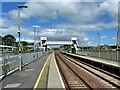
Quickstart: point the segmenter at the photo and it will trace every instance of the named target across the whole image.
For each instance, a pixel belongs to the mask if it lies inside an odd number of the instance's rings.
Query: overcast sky
[[[0,13],[1,17],[0,18],[0,28],[3,31],[0,34],[2,36],[9,34],[10,34],[14,35],[17,39],[18,41],[18,32],[17,34],[18,29],[17,20],[18,14],[17,9],[17,5],[26,5],[29,7],[26,9],[22,9],[20,10],[21,24],[21,40],[30,41],[28,42],[33,42],[33,30],[32,26],[41,26],[36,30],[39,30],[39,36],[47,36],[49,41],[50,40],[70,40],[71,35],[72,36],[77,36],[79,45],[82,45],[84,42],[84,45],[92,45],[96,46],[98,41],[98,36],[97,34],[99,31],[101,39],[101,44],[107,44],[112,45],[116,43],[116,32],[115,28],[117,27],[118,23],[118,1],[120,0],[112,0],[114,1],[106,0],[102,0],[98,2],[95,2],[99,0],[92,0],[88,2],[84,0],[76,0],[76,3],[71,0],[60,2],[55,1],[53,2],[46,2],[43,0],[40,1],[42,2],[35,1],[37,2],[31,2],[31,0],[30,0],[26,2],[2,2],[0,5],[2,9]]]

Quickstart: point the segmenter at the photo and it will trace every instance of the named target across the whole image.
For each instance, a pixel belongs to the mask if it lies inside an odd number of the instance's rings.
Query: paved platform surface
[[[50,54],[48,54],[46,55],[41,57],[39,60],[32,62],[24,67],[23,66],[22,71],[17,71],[11,74],[5,78],[2,82],[2,86],[3,90],[5,89],[9,90],[10,87],[11,89],[10,90],[16,90],[21,88],[22,90],[26,89],[24,90],[31,90],[48,89],[56,89],[65,90],[65,87],[61,76],[55,59],[54,52]]]
[[[38,60],[33,62],[32,62],[24,67],[23,66],[22,71],[17,71],[6,77],[2,82],[2,88],[29,88],[31,90],[33,89],[31,88],[33,88],[35,83],[42,68],[48,56],[48,54],[43,56]],[[16,89],[15,89],[13,90],[18,90]],[[9,89],[11,90],[13,89]]]
[[[66,54],[68,54],[76,56],[81,58],[88,59],[93,61],[98,62],[109,65],[111,65],[111,66],[120,68],[120,61],[118,62],[119,61],[108,60],[96,58],[87,56],[83,56],[69,53]]]
[[[48,88],[53,88],[60,89],[64,89],[65,87],[62,80],[58,67],[56,63],[55,56],[54,57],[54,53],[53,51],[51,58],[49,70],[48,81],[47,89]]]

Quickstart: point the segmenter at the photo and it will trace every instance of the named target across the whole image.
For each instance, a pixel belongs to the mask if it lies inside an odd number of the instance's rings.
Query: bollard
[[[35,60],[38,60],[38,52],[37,55],[37,59]]]
[[[21,63],[22,65],[21,60],[21,56],[19,52],[19,71],[23,70],[22,69],[22,66]]]
[[[2,79],[0,79],[0,90],[2,90],[3,86],[2,88]]]
[[[99,58],[101,58],[100,52],[101,53],[99,50],[98,55],[99,53]]]
[[[3,71],[5,77],[7,74],[7,67],[6,69],[7,58],[5,58],[3,64]]]

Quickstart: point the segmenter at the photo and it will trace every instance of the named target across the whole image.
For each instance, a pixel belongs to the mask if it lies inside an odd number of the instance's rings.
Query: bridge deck
[[[60,44],[65,45],[72,45],[74,43],[71,41],[46,41],[46,43],[44,44],[51,45],[62,45]]]

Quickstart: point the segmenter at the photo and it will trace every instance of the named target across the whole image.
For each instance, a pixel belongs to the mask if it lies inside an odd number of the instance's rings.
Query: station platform
[[[56,63],[55,56],[54,57],[54,53],[53,51],[50,63],[49,72],[48,79],[48,83],[47,88],[63,88],[64,90],[65,87],[60,74],[58,67]]]
[[[61,76],[57,65],[56,62],[54,55],[54,52],[50,54],[43,67],[41,72],[40,73],[38,78],[36,82],[33,90],[36,90],[40,88],[55,89],[59,89],[64,90],[65,87],[63,81],[62,82],[62,77]]]
[[[97,58],[86,56],[79,55],[70,53],[65,53],[67,54],[78,57],[89,60],[103,64],[111,66],[116,68],[120,68],[120,61],[107,60],[103,59]]]
[[[48,89],[57,89],[64,90],[65,88],[64,84],[62,80],[62,78],[59,72],[58,65],[57,67],[56,61],[54,56],[54,52],[50,54],[48,54],[40,58],[39,60],[32,62],[21,69],[23,70],[21,71],[17,71],[13,73],[6,77],[5,78],[1,83],[2,83],[2,90],[10,90],[8,89],[14,90],[18,89],[18,90],[22,88],[24,90],[24,89],[31,90]]]
[[[11,89],[12,90],[16,90],[20,88],[24,88],[22,89],[26,88],[31,90],[31,88],[33,88],[36,81],[38,77],[40,71],[41,71],[44,64],[49,54],[47,54],[43,56],[38,60],[36,60],[30,63],[22,68],[22,71],[20,71],[18,70],[12,73],[4,78],[1,83],[3,85],[1,85],[3,90],[7,90]]]

